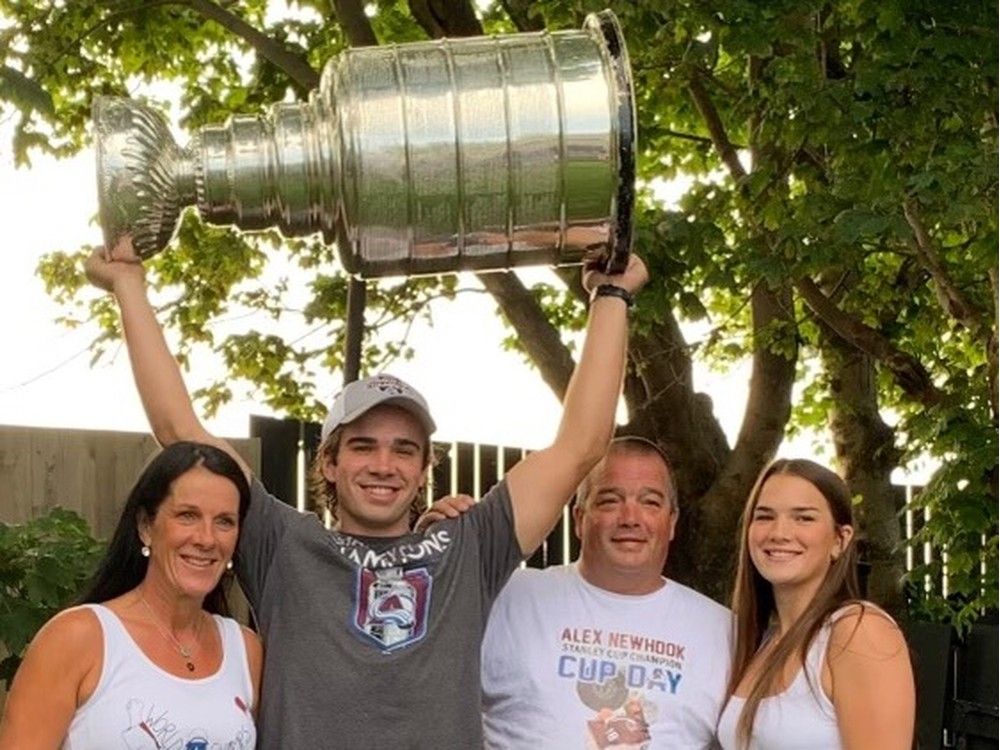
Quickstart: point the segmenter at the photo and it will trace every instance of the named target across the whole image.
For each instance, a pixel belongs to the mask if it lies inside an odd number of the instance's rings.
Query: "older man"
[[[569,565],[516,572],[495,601],[482,647],[485,746],[504,750],[582,748],[712,748],[716,722],[723,704],[730,658],[731,618],[728,610],[702,595],[661,575],[678,518],[676,487],[667,460],[654,444],[639,437],[618,438],[579,488],[574,512],[575,532],[582,544],[578,562]]]
[[[326,530],[313,514],[301,514],[274,498],[251,476],[252,500],[241,533],[236,569],[260,624],[266,647],[259,736],[260,747],[305,750],[326,747],[472,748],[481,745],[478,656],[486,616],[495,595],[517,563],[541,543],[580,480],[601,457],[610,438],[624,364],[627,304],[647,279],[643,261],[633,256],[626,271],[613,277],[587,272],[583,283],[592,294],[586,341],[565,398],[563,417],[553,444],[518,463],[472,512],[437,525],[425,535],[410,534],[410,510],[424,483],[434,424],[422,395],[392,376],[376,376],[348,385],[332,404],[323,429],[316,470],[316,488],[337,518],[337,528]],[[208,433],[195,414],[175,360],[170,354],[146,293],[141,265],[109,260],[97,252],[87,263],[92,282],[116,295],[137,386],[156,438],[164,445],[183,439],[214,443],[234,454],[231,447]],[[113,252],[116,258],[131,258],[127,243]]]

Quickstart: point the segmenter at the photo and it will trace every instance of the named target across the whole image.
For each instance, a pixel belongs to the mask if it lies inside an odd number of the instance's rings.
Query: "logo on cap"
[[[364,382],[365,387],[378,390],[384,393],[390,393],[396,395],[412,395],[414,392],[412,388],[402,381],[391,375],[381,374],[370,378]]]

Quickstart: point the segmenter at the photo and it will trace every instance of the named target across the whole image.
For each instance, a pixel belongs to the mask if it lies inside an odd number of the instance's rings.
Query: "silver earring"
[[[141,553],[143,557],[148,558],[150,557],[151,551],[150,547],[147,545],[143,545],[141,548]]]
[[[231,558],[230,560],[227,561],[226,566],[226,570],[232,570],[233,566],[233,562]]]

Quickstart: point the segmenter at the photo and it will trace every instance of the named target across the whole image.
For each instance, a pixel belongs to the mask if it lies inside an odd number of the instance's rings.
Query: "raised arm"
[[[196,414],[176,360],[169,350],[160,325],[148,298],[143,267],[134,258],[130,238],[124,237],[113,251],[114,257],[126,260],[109,260],[110,254],[102,250],[95,251],[86,262],[85,270],[90,283],[115,295],[120,311],[124,336],[137,388],[153,434],[162,446],[185,440],[197,441],[215,445],[232,455],[249,478],[250,469],[230,445],[207,431]]]
[[[516,536],[523,554],[528,555],[543,541],[581,481],[603,456],[613,434],[614,418],[622,383],[627,339],[627,307],[624,300],[615,296],[599,296],[592,299],[583,348],[564,400],[562,418],[552,446],[532,454],[515,466],[506,476],[513,508]],[[642,260],[633,254],[626,270],[620,275],[608,276],[591,271],[584,275],[584,287],[591,292],[602,284],[616,285],[630,294],[638,292],[647,280],[647,271]]]

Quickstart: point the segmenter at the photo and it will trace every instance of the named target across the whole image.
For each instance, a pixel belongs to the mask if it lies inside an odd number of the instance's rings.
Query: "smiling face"
[[[196,465],[179,476],[171,483],[169,491],[152,518],[143,518],[139,525],[140,538],[151,550],[145,581],[157,588],[168,588],[182,596],[202,600],[217,585],[236,547],[239,525],[239,491],[229,479]]]
[[[347,533],[374,536],[398,536],[408,533],[410,524],[409,511],[411,503],[424,484],[427,437],[419,421],[406,410],[395,406],[384,405],[373,408],[360,417],[343,426],[336,455],[324,455],[322,473],[326,480],[334,485],[340,530]]]
[[[677,520],[666,465],[656,453],[612,451],[591,473],[588,496],[574,507],[575,532],[581,541],[580,572],[587,581],[608,591],[626,594],[652,593],[663,585],[662,573]]]
[[[763,483],[751,516],[747,534],[747,548],[754,566],[761,576],[777,589],[800,589],[809,598],[819,588],[830,569],[831,563],[844,552],[853,534],[852,525],[836,525],[828,500],[809,480],[790,474],[773,474]]]

